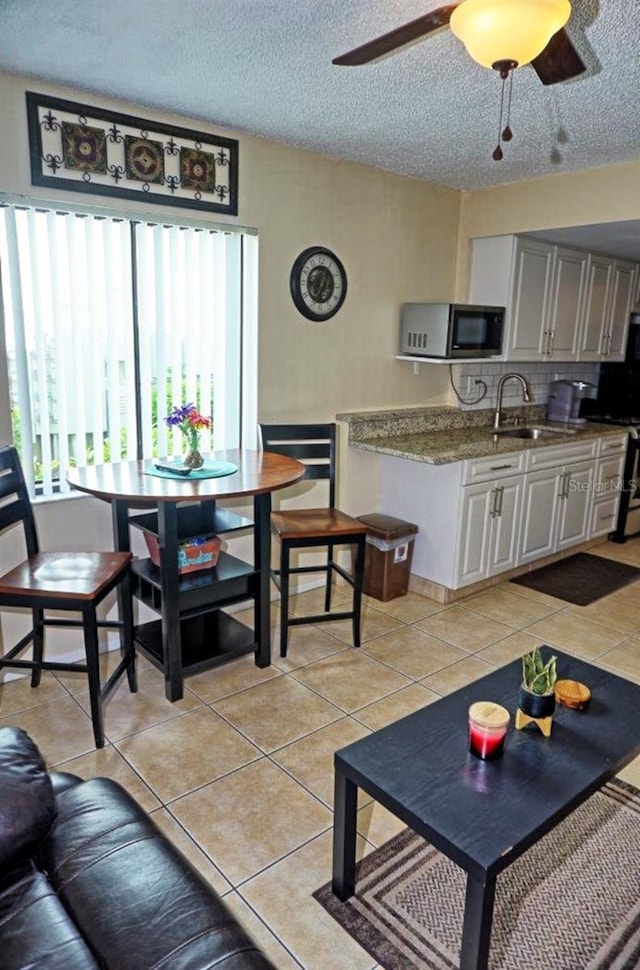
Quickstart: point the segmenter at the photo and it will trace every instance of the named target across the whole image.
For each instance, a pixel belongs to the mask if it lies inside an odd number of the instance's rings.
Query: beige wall
[[[329,419],[346,409],[439,402],[448,398],[446,368],[427,366],[414,377],[409,364],[395,361],[400,303],[405,300],[449,299],[453,297],[460,196],[458,192],[227,131],[240,140],[239,218],[223,220],[258,229],[260,243],[259,310],[259,410],[261,418]],[[0,190],[43,199],[56,197],[107,208],[119,204],[108,197],[51,190],[30,185],[24,90],[32,90],[201,130],[215,130],[197,120],[174,116],[29,79],[0,75],[0,126],[5,134],[0,144]],[[289,272],[298,252],[312,244],[327,246],[338,254],[348,273],[348,296],[341,311],[327,323],[310,323],[296,311],[289,294]],[[149,212],[154,207],[150,198],[145,204],[126,203],[126,207]],[[157,206],[156,211],[176,214],[180,210]],[[219,215],[202,213],[202,217],[221,222]],[[186,216],[199,218],[201,214],[187,209]]]
[[[475,237],[527,232],[542,229],[568,227],[640,219],[640,163],[631,163],[536,179],[463,194],[462,201],[456,279],[457,298],[467,299],[470,250],[470,240]]]

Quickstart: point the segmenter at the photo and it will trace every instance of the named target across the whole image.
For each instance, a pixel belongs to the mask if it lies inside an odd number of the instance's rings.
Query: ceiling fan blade
[[[547,46],[531,63],[543,84],[552,85],[578,76],[584,72],[586,68],[563,27],[551,39]]]
[[[443,6],[367,43],[356,48],[345,54],[333,59],[332,63],[341,66],[357,66],[368,63],[423,37],[428,34],[449,24],[451,14],[458,4],[454,3]]]

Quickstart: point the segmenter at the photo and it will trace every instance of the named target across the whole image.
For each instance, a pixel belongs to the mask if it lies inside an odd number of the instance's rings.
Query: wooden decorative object
[[[555,695],[558,702],[573,709],[580,710],[584,709],[588,704],[591,698],[591,690],[584,684],[574,680],[558,680],[555,685]]]
[[[521,730],[530,723],[535,723],[545,737],[550,737],[552,727],[553,717],[549,716],[540,718],[533,717],[525,714],[519,707],[516,712],[515,721],[515,728]]]

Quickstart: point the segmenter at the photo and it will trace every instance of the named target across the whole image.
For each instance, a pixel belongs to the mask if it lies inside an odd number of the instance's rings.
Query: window
[[[163,419],[175,405],[193,402],[203,414],[213,416],[212,435],[203,437],[204,450],[255,446],[256,406],[256,240],[251,236],[204,226],[150,223],[77,211],[57,211],[7,205],[0,209],[0,260],[13,433],[33,494],[48,495],[69,490],[63,477],[66,467],[179,454],[182,448],[181,433],[167,428]]]

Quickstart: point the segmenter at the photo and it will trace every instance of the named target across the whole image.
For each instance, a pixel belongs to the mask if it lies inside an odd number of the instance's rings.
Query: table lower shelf
[[[206,670],[239,656],[256,650],[257,646],[254,630],[220,609],[181,620],[182,672],[185,676]],[[141,653],[159,669],[164,670],[164,662],[161,620],[146,623],[136,627],[134,639]]]

